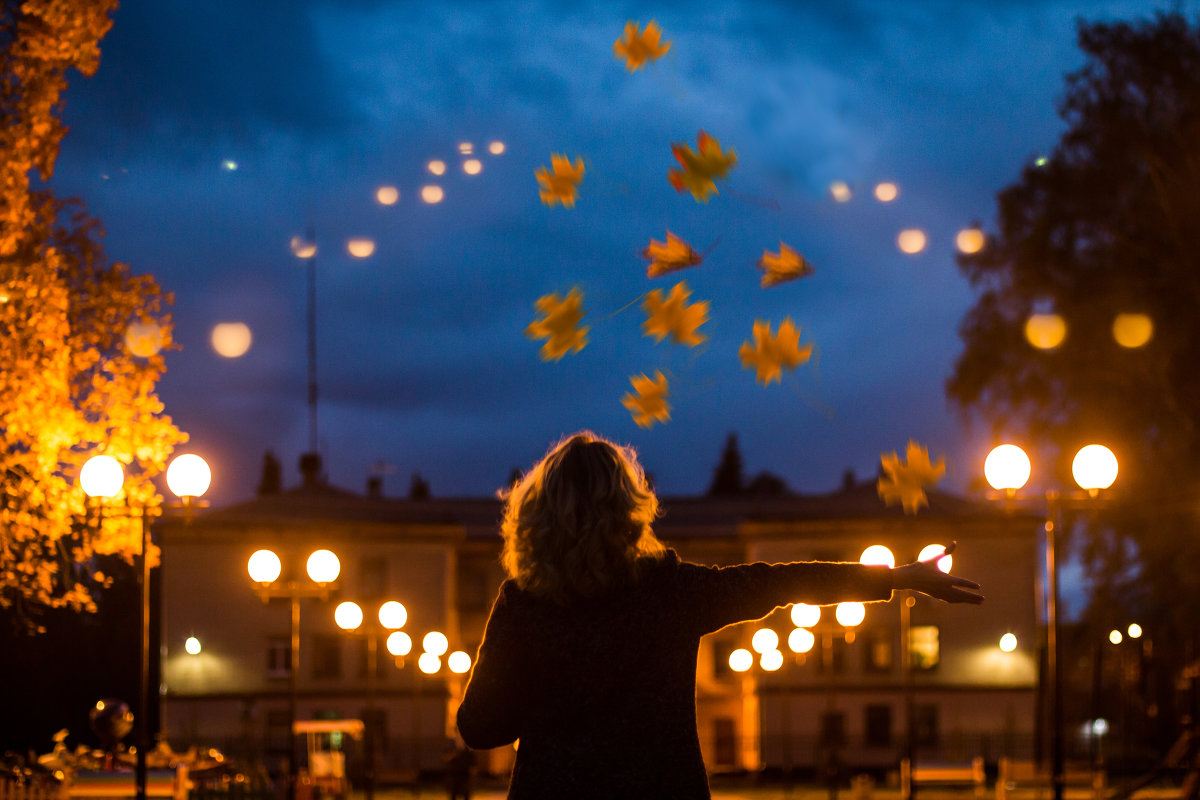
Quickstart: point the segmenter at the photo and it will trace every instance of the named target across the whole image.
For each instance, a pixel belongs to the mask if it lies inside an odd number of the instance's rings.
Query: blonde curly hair
[[[660,557],[666,550],[650,528],[659,511],[658,503],[632,448],[617,445],[586,429],[562,439],[503,495],[505,505],[501,531],[504,541],[502,565],[520,588],[563,602],[579,597],[592,595],[621,579],[636,578],[638,556]]]

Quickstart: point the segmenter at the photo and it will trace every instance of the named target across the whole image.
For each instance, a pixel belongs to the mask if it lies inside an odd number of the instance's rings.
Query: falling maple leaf
[[[753,327],[755,343],[752,347],[749,341],[744,341],[739,350],[739,355],[744,369],[753,368],[757,369],[756,380],[767,386],[771,381],[781,381],[782,368],[793,369],[809,360],[813,347],[811,343],[800,346],[799,341],[799,329],[788,317],[779,325],[778,334],[772,335],[769,321],[755,320]]]
[[[559,360],[569,352],[579,352],[588,342],[587,333],[590,328],[577,325],[585,314],[581,307],[583,296],[577,287],[572,288],[564,300],[557,292],[543,296],[536,301],[535,308],[544,316],[532,323],[526,328],[525,335],[532,339],[547,338],[546,342],[542,345],[540,353],[543,360]]]
[[[615,55],[618,59],[624,59],[626,68],[630,72],[634,72],[643,67],[647,61],[654,61],[667,53],[671,45],[670,41],[660,43],[662,29],[653,20],[639,33],[637,22],[630,21],[626,24],[623,35],[615,41],[613,47]]]
[[[578,187],[582,180],[585,170],[582,158],[577,158],[573,166],[567,155],[551,154],[551,170],[543,166],[534,172],[540,186],[540,198],[545,205],[552,206],[558,203],[568,208],[574,206]]]
[[[813,273],[813,266],[806,258],[781,241],[779,254],[765,249],[757,265],[763,272],[761,283],[762,288],[769,288],[793,280],[805,277]]]
[[[691,192],[698,202],[707,202],[709,194],[718,193],[714,178],[727,178],[727,173],[737,162],[737,156],[733,150],[723,151],[718,141],[701,129],[698,138],[698,150],[693,150],[685,143],[672,143],[672,152],[683,168],[673,168],[668,171],[669,182],[679,193],[686,189]]]
[[[644,335],[654,337],[657,343],[669,335],[674,342],[692,347],[696,346],[707,340],[706,336],[697,332],[697,328],[708,320],[709,303],[705,301],[690,304],[686,302],[691,293],[685,281],[675,285],[664,301],[661,290],[654,290],[646,295],[643,306],[648,318],[643,324]]]
[[[622,404],[632,413],[634,421],[639,427],[650,428],[656,421],[665,423],[670,420],[671,405],[667,402],[668,390],[667,379],[661,371],[656,371],[655,378],[651,379],[644,374],[629,377],[635,394],[627,393],[622,397]]]
[[[927,448],[921,446],[913,439],[907,444],[906,463],[902,465],[896,452],[881,454],[881,465],[883,472],[878,481],[877,487],[879,495],[889,507],[900,501],[905,513],[915,514],[920,506],[929,504],[923,487],[933,485],[941,479],[945,471],[945,458],[939,458],[936,464],[931,464]]]
[[[654,279],[670,272],[701,264],[702,256],[698,253],[686,242],[668,230],[666,243],[651,239],[649,244],[642,252],[643,257],[651,262],[647,268],[647,277]]]

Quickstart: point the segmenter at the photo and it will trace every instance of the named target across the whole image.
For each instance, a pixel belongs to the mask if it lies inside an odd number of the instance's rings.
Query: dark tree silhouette
[[[708,490],[708,496],[733,496],[741,493],[743,489],[743,474],[742,459],[738,446],[736,434],[730,433],[727,438],[720,461],[714,471],[712,482]]]
[[[1077,40],[1086,58],[1083,68],[1069,75],[1059,111],[1068,128],[1046,161],[1025,166],[1018,182],[999,193],[997,229],[979,254],[960,257],[960,266],[981,295],[959,329],[965,345],[947,385],[948,395],[971,417],[986,420],[997,435],[1054,450],[1053,462],[1044,466],[1056,486],[1072,486],[1069,463],[1077,448],[1094,440],[1108,444],[1119,456],[1120,474],[1111,505],[1089,525],[1085,548],[1097,601],[1092,614],[1142,613],[1159,629],[1155,644],[1183,646],[1195,636],[1189,620],[1200,601],[1200,537],[1195,536],[1200,490],[1200,236],[1200,31],[1180,14],[1162,14],[1135,22],[1079,23]],[[1024,326],[1032,312],[1056,312],[1066,324],[1067,338],[1053,350],[1038,350],[1025,341]],[[1153,338],[1139,347],[1118,345],[1113,327],[1119,315],[1141,314],[1153,324]]]

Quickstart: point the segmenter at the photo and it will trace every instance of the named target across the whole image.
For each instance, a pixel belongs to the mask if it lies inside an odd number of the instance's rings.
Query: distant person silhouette
[[[814,604],[889,600],[893,589],[911,589],[948,602],[982,603],[976,583],[942,573],[930,562],[891,568],[832,562],[757,563],[717,568],[684,562],[656,538],[651,528],[659,505],[633,452],[585,430],[562,440],[507,492],[503,522],[503,563],[510,577],[499,589],[457,718],[460,735],[470,748],[491,748],[519,742],[508,791],[510,800],[706,800],[710,794],[696,726],[695,683],[700,637],[733,623],[762,618],[777,607],[797,602]]]

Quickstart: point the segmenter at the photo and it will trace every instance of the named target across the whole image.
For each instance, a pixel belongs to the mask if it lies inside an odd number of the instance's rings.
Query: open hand
[[[899,590],[912,590],[946,602],[980,604],[985,598],[977,591],[981,588],[978,583],[941,572],[937,567],[937,560],[953,552],[956,546],[956,542],[945,549],[944,553],[928,560],[915,562],[897,567],[892,572],[893,588]]]

